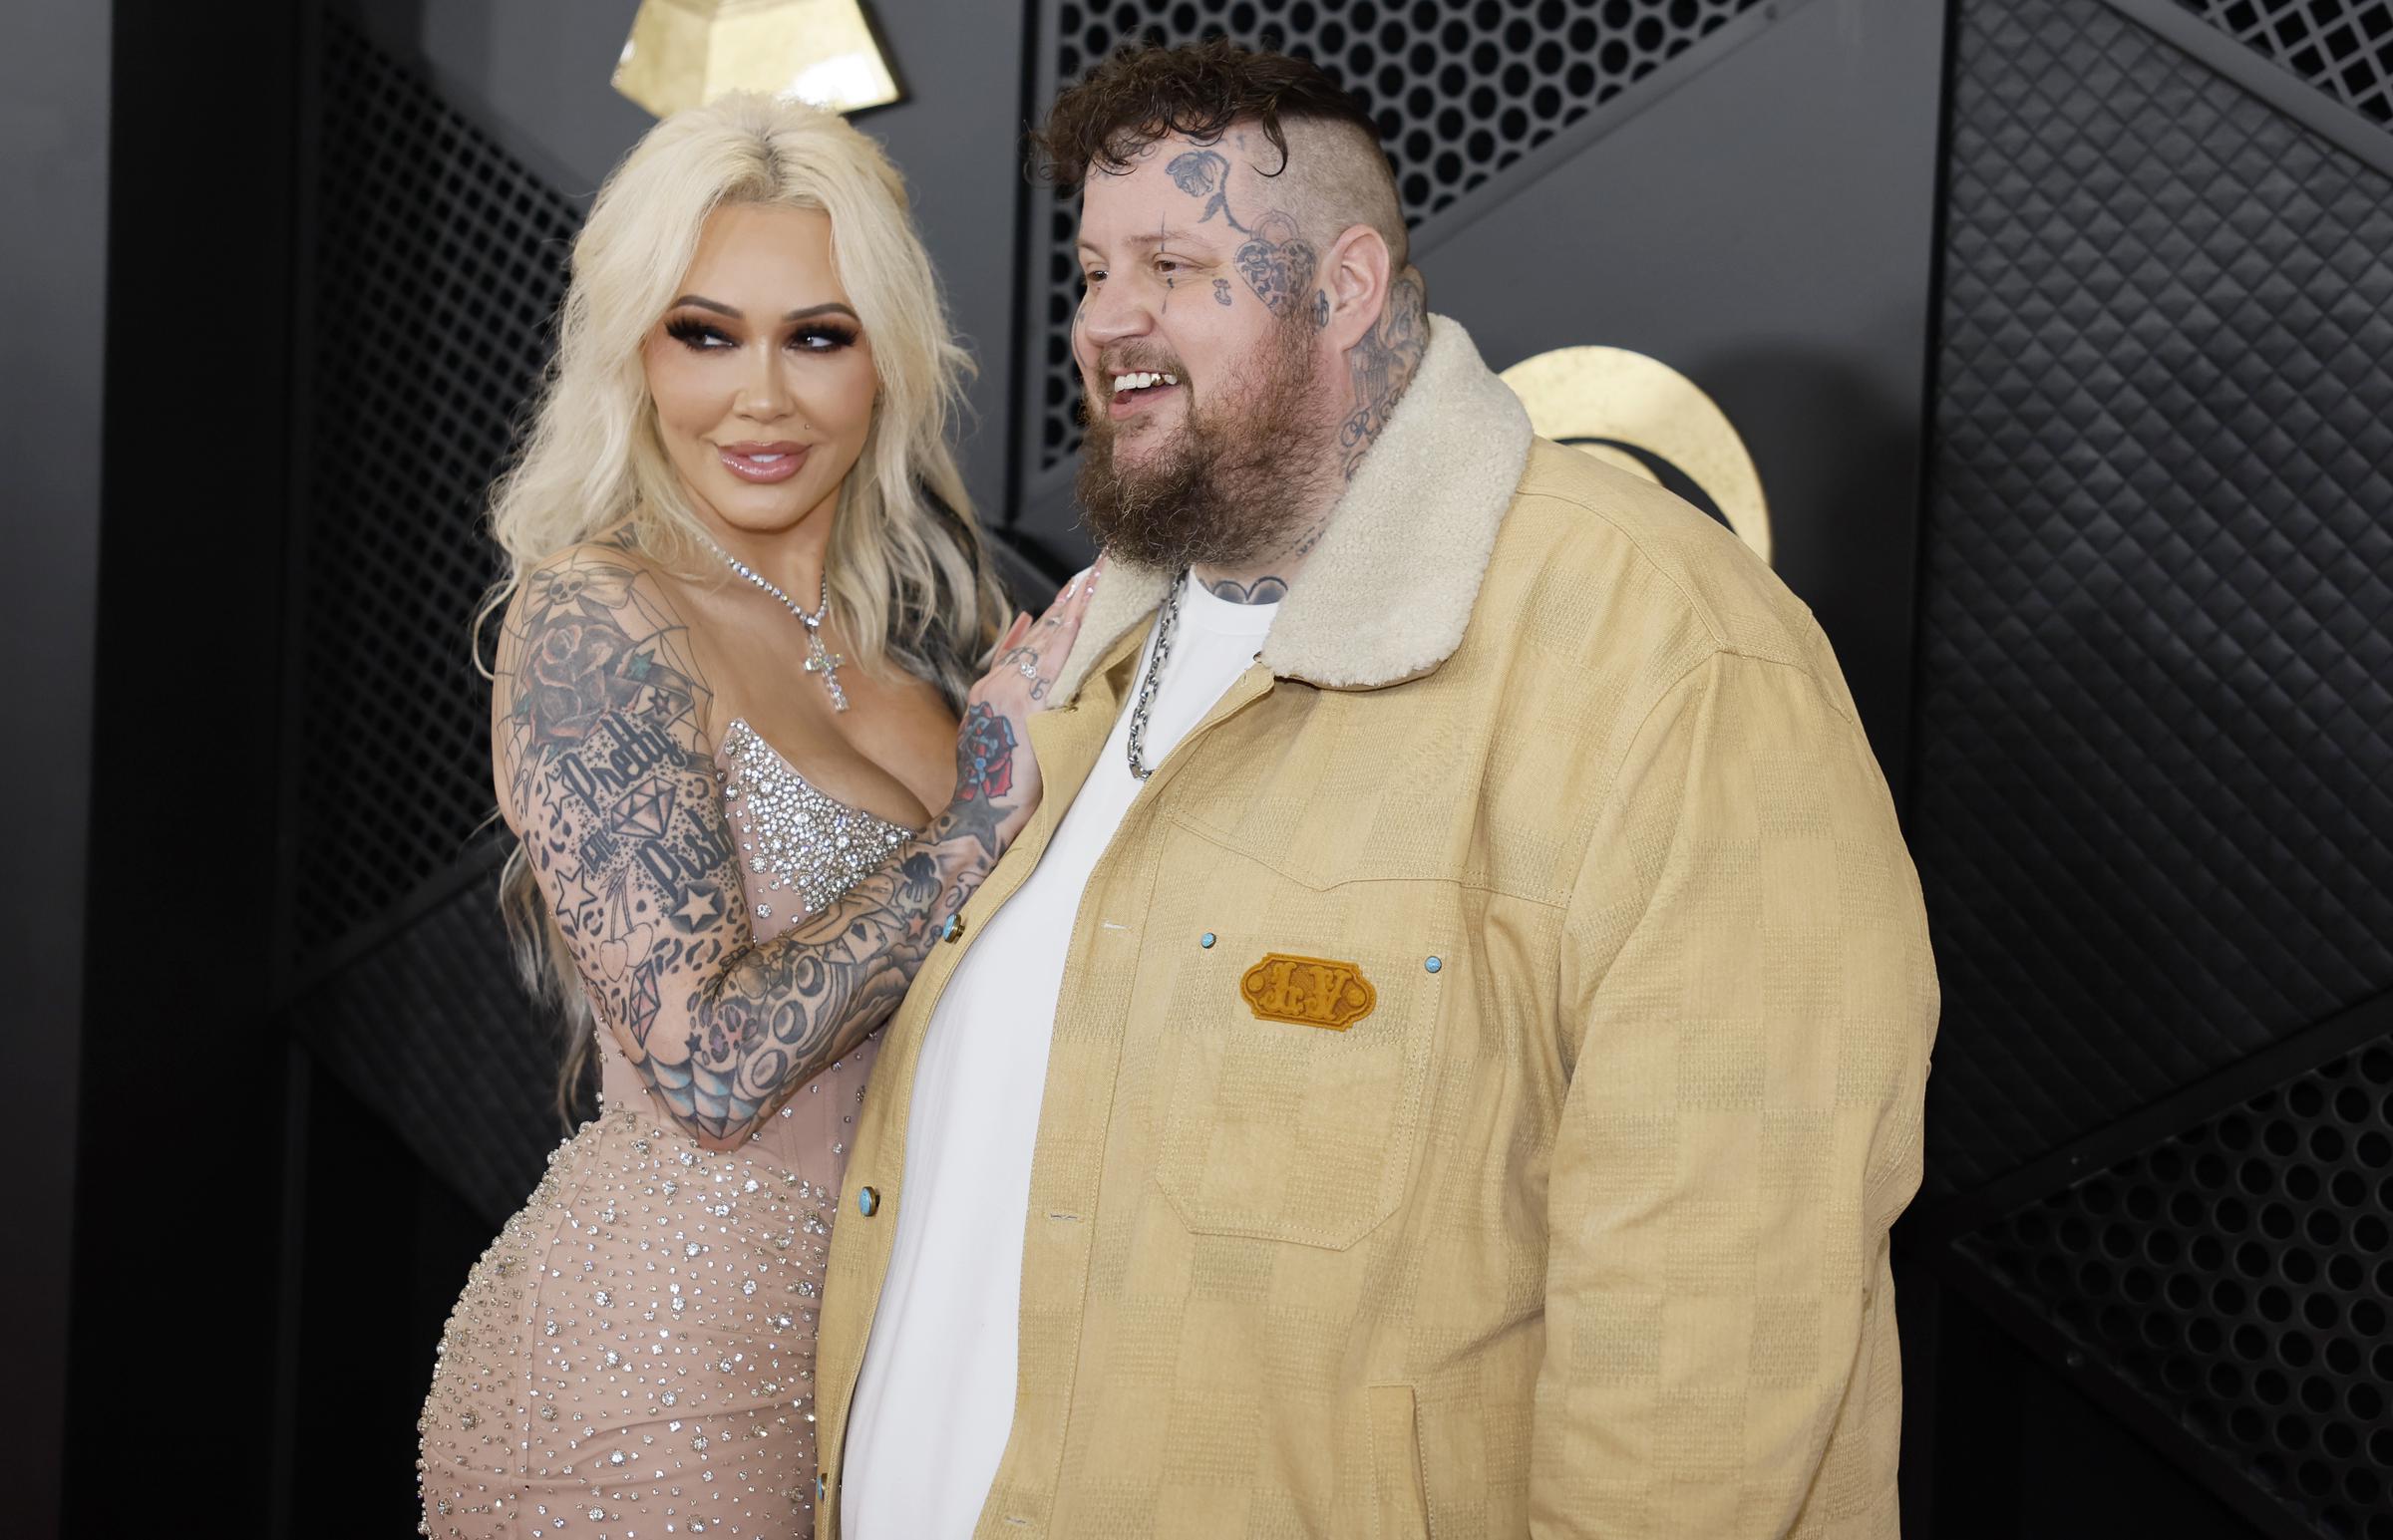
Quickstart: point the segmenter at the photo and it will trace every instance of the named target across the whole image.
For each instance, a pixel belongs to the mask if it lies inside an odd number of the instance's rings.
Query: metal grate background
[[[328,10],[321,30],[308,394],[299,408],[306,456],[295,616],[296,769],[288,799],[293,848],[285,899],[292,970],[303,982],[291,1016],[317,1062],[381,1114],[437,1176],[494,1224],[522,1202],[559,1130],[551,1098],[558,1047],[513,975],[490,870],[497,843],[476,836],[492,813],[487,686],[473,666],[469,625],[499,560],[481,524],[489,483],[502,466],[546,359],[579,209],[495,143],[407,66]]]
[[[376,1111],[430,1169],[494,1228],[522,1204],[563,1131],[552,1096],[562,1048],[548,1014],[535,1009],[516,981],[500,920],[495,870],[474,881],[378,947],[333,974],[294,1003],[293,1013],[316,1060]],[[575,1118],[594,1112],[594,1088],[586,1085]]]
[[[2324,1536],[2393,1540],[2393,1421],[2387,1417],[2393,1359],[2386,1298],[2393,1293],[2393,1038],[2326,1064],[2002,1218],[1958,1247],[2098,1367],[2120,1377],[2155,1408]]]
[[[1120,44],[1141,40],[1171,45],[1220,34],[1315,61],[1355,94],[1376,119],[1397,175],[1405,218],[1417,225],[1763,0],[1183,0],[1167,5],[1048,0],[1040,37],[1054,40],[1049,88],[1077,80]],[[1046,302],[1033,310],[1044,346],[1027,350],[1037,465],[1047,471],[1077,453],[1078,378],[1070,359],[1069,327],[1080,289],[1074,206],[1043,195],[1032,213],[1033,228],[1046,227]]]
[[[2095,0],[1965,0],[1957,14],[1939,386],[1924,547],[1911,835],[1936,930],[1946,1001],[1928,1121],[1932,1188],[1971,1188],[2393,985],[2393,185]]]
[[[2084,1386],[2269,1532],[2393,1540],[2387,1294],[2393,1275],[2393,1039],[2343,1033],[2393,988],[2393,181],[2290,117],[2307,88],[2288,76],[2243,89],[2101,0],[1965,0],[1956,8],[1935,427],[1923,553],[1910,834],[1937,937],[1945,1005],[1929,1098],[1928,1220],[1966,1228],[1936,1265],[2033,1343],[2093,1376]],[[2090,1176],[2056,1150],[2090,1135],[2114,1142]],[[1951,1199],[2012,1173],[1991,1223],[1964,1217],[1987,1197]]]
[[[2393,0],[2175,0],[2176,4],[2382,127],[2393,129]]]
[[[298,852],[290,933],[302,964],[381,917],[459,860],[495,802],[489,778],[487,688],[472,665],[468,625],[497,562],[481,523],[489,483],[501,466],[543,365],[579,211],[335,14],[327,13],[322,71],[310,396],[303,406],[308,457],[303,526],[299,777],[292,808]]]

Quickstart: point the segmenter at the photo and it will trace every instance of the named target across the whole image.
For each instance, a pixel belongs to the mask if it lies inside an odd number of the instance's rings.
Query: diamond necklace
[[[828,617],[831,601],[827,571],[824,576],[819,606],[812,614],[802,607],[785,591],[731,554],[711,538],[702,534],[701,538],[735,573],[780,601],[805,626],[809,644],[809,656],[804,665],[805,672],[821,674],[837,713],[849,711],[849,702],[835,672],[848,660],[829,652],[820,635],[820,627]]]
[[[1189,576],[1185,567],[1167,591],[1158,625],[1155,645],[1133,711],[1128,742],[1129,768],[1135,779],[1143,781],[1152,775],[1153,768],[1144,765],[1144,741],[1150,710],[1170,648],[1179,609],[1181,589]]]

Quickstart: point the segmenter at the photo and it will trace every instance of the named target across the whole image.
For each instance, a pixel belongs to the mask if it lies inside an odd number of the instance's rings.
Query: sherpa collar
[[[1424,361],[1330,516],[1323,534],[1281,602],[1260,657],[1273,673],[1328,688],[1370,689],[1428,674],[1453,653],[1466,629],[1498,532],[1525,468],[1533,436],[1526,409],[1484,362],[1461,324],[1433,314]],[[1173,573],[1117,560],[1111,561],[1058,683],[1057,698],[1072,699],[1096,664],[1160,605]]]

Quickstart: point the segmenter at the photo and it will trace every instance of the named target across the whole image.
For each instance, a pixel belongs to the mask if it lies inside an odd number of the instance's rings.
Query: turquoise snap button
[[[856,1204],[857,1211],[864,1217],[870,1217],[875,1213],[879,1204],[879,1195],[874,1187],[864,1186],[858,1192]]]
[[[1215,945],[1216,936],[1210,931],[1200,934],[1199,943],[1200,948],[1209,949]]]
[[[1432,974],[1436,974],[1442,971],[1443,964],[1440,958],[1434,955],[1427,958],[1425,964],[1426,971]]]

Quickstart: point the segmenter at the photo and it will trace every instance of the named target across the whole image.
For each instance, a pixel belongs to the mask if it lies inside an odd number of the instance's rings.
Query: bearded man
[[[1310,64],[1219,45],[1117,55],[1058,101],[1039,141],[1051,174],[1080,189],[1085,297],[1072,331],[1090,418],[1080,494],[1110,564],[1051,710],[1031,723],[1047,801],[930,959],[890,1028],[858,1125],[829,1270],[818,1387],[826,1540],[1157,1536],[1891,1536],[1899,1386],[1886,1232],[1918,1183],[1920,1102],[1937,1001],[1918,888],[1884,786],[1827,643],[1805,608],[1726,530],[1661,490],[1532,436],[1524,412],[1455,322],[1431,315],[1371,120]]]

